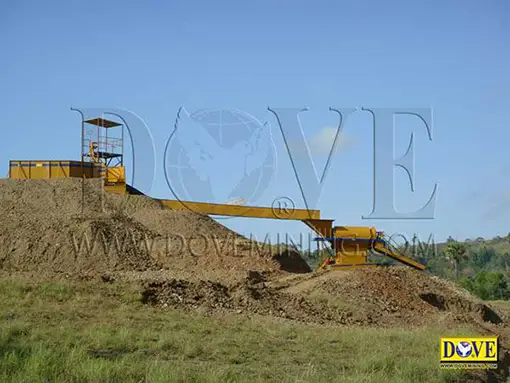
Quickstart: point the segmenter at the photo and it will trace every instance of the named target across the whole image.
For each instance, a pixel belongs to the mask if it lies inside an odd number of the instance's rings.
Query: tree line
[[[441,277],[454,280],[462,286],[482,299],[487,300],[510,300],[510,234],[505,238],[500,237],[489,241],[478,238],[473,241],[469,240],[462,242],[456,241],[450,238],[434,256],[425,257],[424,261],[430,272]]]

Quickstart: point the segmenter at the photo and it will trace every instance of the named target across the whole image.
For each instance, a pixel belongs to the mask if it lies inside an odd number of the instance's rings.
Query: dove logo
[[[472,347],[470,343],[468,342],[460,342],[457,344],[456,351],[457,353],[460,357],[465,358],[472,354]]]
[[[441,362],[494,362],[498,360],[498,341],[497,337],[474,337],[472,338],[441,338]]]
[[[167,143],[165,151],[165,173],[167,184],[176,198],[186,204],[186,201],[195,201],[215,203],[230,203],[241,200],[246,204],[252,204],[259,199],[272,181],[276,167],[276,150],[268,123],[263,124],[246,112],[230,109],[199,110],[189,114],[184,108],[180,108],[175,123],[174,130]]]

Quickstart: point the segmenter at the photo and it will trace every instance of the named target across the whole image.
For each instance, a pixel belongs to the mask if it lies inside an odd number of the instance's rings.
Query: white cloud
[[[323,156],[329,156],[331,152],[338,128],[332,127],[325,127],[316,134],[307,140],[308,149],[312,157]],[[336,149],[333,155],[337,155],[354,142],[353,137],[345,136],[342,131],[338,137],[336,144]],[[296,142],[289,142],[293,153],[297,153],[301,150],[302,146]],[[299,153],[303,155],[305,153]]]
[[[338,128],[330,127],[325,127],[318,132],[315,136],[308,140],[308,145],[312,156],[320,156],[329,155],[330,153],[337,134]],[[336,149],[334,154],[338,154],[352,143],[352,137],[348,137],[342,132],[340,132],[336,144]]]

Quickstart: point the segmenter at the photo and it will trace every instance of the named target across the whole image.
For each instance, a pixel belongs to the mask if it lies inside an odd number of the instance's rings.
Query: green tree
[[[493,247],[489,247],[483,246],[476,251],[472,252],[471,257],[471,261],[472,265],[479,269],[486,269],[493,261],[497,259],[497,254]]]
[[[465,277],[461,278],[459,282],[464,287],[482,299],[486,300],[507,299],[510,297],[510,293],[507,280],[504,274],[499,272],[485,272],[485,271],[477,274],[475,278]]]
[[[460,269],[460,265],[461,261],[467,259],[467,251],[466,246],[462,243],[454,241],[448,243],[444,251],[446,258],[454,265],[455,276],[457,280],[459,279]]]
[[[458,282],[462,287],[475,294],[478,295],[474,288],[474,278],[472,277],[464,276],[460,278]]]
[[[501,265],[502,265],[508,273],[510,266],[510,252],[505,252],[500,258]]]
[[[410,250],[412,251],[413,258],[421,263],[428,264],[432,258],[437,257],[438,253],[438,247],[433,238],[431,234],[426,242],[419,240],[416,234],[413,238],[412,246]]]

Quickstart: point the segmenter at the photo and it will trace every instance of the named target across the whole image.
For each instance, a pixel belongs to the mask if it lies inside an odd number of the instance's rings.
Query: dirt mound
[[[101,180],[57,179],[53,180],[0,180],[0,215],[4,218],[0,224],[0,269],[11,271],[23,271],[76,274],[101,274],[109,272],[154,271],[170,269],[174,272],[200,269],[203,277],[207,279],[207,270],[214,270],[215,278],[236,279],[236,271],[256,270],[264,272],[276,272],[287,269],[291,270],[310,271],[306,263],[297,254],[277,255],[272,251],[233,232],[207,216],[187,211],[173,211],[166,208],[157,201],[144,196],[124,196],[107,193],[101,188]]]
[[[118,279],[141,282],[143,287],[142,297],[146,304],[190,310],[199,308],[208,312],[231,311],[274,316],[308,322],[392,326],[420,325],[430,323],[476,323],[500,324],[504,318],[495,311],[451,283],[405,267],[314,273],[298,254],[286,249],[281,253],[240,236],[206,216],[186,211],[171,211],[157,201],[143,196],[123,196],[104,193],[99,180],[64,179],[60,180],[22,181],[0,180],[0,215],[4,218],[0,223],[0,272],[29,272],[39,275],[59,273],[113,282]]]
[[[147,304],[191,310],[199,309],[209,313],[227,311],[268,315],[300,321],[324,324],[375,325],[386,327],[423,325],[433,323],[441,323],[445,325],[463,323],[468,324],[479,323],[499,324],[503,322],[501,315],[463,290],[459,290],[452,284],[421,272],[405,268],[379,268],[381,269],[338,272],[315,273],[306,277],[272,280],[263,274],[251,272],[240,284],[228,286],[220,283],[174,279],[144,282],[142,294],[142,301]]]
[[[143,283],[144,287],[142,294],[142,302],[164,308],[170,307],[188,310],[199,310],[211,313],[233,311],[238,313],[266,315],[278,317],[305,322],[323,324],[327,323],[346,324],[354,323],[351,312],[346,311],[334,310],[310,299],[277,291],[268,287],[265,283],[266,279],[262,274],[252,273],[241,283],[229,286],[208,281],[199,281],[195,282],[174,279],[165,281],[155,281]]]
[[[341,302],[343,306],[355,308],[359,315],[368,316],[374,321],[380,323],[400,323],[425,324],[433,317],[449,322],[457,322],[469,323],[476,321],[498,324],[503,321],[499,314],[466,291],[450,282],[423,272],[404,267],[382,267],[368,270],[355,270],[331,273],[326,273],[280,288],[285,292],[310,297],[314,297],[328,304]],[[440,312],[442,316],[436,317]]]

